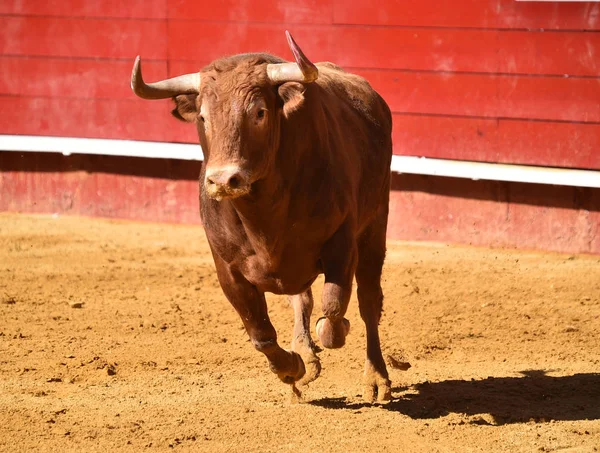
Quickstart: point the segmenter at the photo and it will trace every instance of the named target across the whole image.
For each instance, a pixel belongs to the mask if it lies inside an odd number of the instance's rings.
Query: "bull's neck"
[[[335,163],[330,162],[328,121],[331,121],[322,103],[318,87],[306,91],[307,97],[304,107],[281,124],[279,145],[272,166],[265,177],[256,183],[251,196],[233,200],[231,202],[241,221],[251,242],[259,243],[273,250],[283,245],[285,236],[296,221],[306,221],[312,214],[314,206],[327,191],[327,185],[331,183],[326,176],[328,167]]]
[[[311,210],[311,204],[316,203],[319,196],[318,188],[323,184],[323,169],[329,164],[326,160],[328,155],[326,143],[328,139],[327,131],[320,130],[316,123],[318,115],[302,115],[282,127],[280,143],[272,167],[265,177],[256,183],[250,196],[230,201],[237,212],[249,238],[269,244],[269,248],[281,244],[281,238],[298,218],[306,218]]]
[[[279,174],[269,175],[269,176],[254,183],[251,194],[246,197],[242,197],[231,201],[233,207],[238,214],[246,230],[263,237],[271,237],[277,230],[276,224],[281,226],[285,220],[289,207],[289,198],[283,185]]]

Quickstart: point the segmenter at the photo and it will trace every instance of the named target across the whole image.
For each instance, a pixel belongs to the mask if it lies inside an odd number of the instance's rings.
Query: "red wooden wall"
[[[196,0],[134,0],[128,1],[44,0],[2,0],[0,10],[0,133],[135,139],[156,141],[195,142],[195,130],[170,118],[168,101],[146,102],[134,98],[128,84],[133,57],[142,55],[147,80],[195,71],[213,59],[226,54],[264,50],[290,58],[283,31],[289,28],[305,51],[314,61],[330,60],[367,77],[388,101],[394,113],[395,154],[600,169],[600,5],[596,3],[517,2],[513,0],[459,0],[455,1],[373,0],[224,0],[207,3]]]

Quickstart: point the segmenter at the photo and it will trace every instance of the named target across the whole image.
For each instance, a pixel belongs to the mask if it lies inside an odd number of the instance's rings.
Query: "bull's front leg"
[[[350,323],[344,316],[347,310],[352,291],[352,284],[357,264],[357,247],[351,222],[347,221],[340,228],[324,245],[321,255],[325,279],[322,300],[322,308],[324,317],[317,321],[316,330],[322,344],[325,348],[340,348],[345,344],[345,340],[350,328]]]
[[[244,278],[242,274],[232,269],[216,255],[214,255],[216,268],[219,281],[225,295],[240,316],[252,343],[256,349],[264,354],[267,358],[271,369],[284,383],[293,384],[304,376],[305,368],[302,358],[295,352],[283,350],[278,344],[276,331],[270,321],[264,294]]]

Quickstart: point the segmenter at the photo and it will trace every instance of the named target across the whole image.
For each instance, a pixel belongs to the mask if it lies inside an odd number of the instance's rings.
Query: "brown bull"
[[[365,399],[390,399],[390,383],[381,351],[378,329],[383,298],[380,282],[385,253],[392,150],[391,133],[392,121],[389,107],[365,80],[330,63],[311,64],[287,32],[288,42],[297,62],[290,63],[269,54],[244,54],[216,60],[201,71],[150,84],[143,82],[138,56],[132,75],[132,88],[137,95],[146,99],[175,98],[174,117],[196,124],[205,159],[200,178],[201,215],[222,289],[240,316],[255,348],[267,357],[271,369],[284,383],[309,382],[317,378],[321,368],[310,333],[310,318],[313,307],[311,285],[320,273],[325,275],[322,304],[323,316],[317,323],[316,331],[324,348],[338,348],[344,345],[350,322],[344,318],[356,276],[360,314],[366,325]],[[291,351],[283,350],[277,342],[277,335],[268,315],[264,292],[289,295],[296,316]]]

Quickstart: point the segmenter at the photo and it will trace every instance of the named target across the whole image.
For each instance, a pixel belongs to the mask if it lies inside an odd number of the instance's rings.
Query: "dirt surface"
[[[374,451],[439,452],[589,452],[600,451],[600,256],[578,256],[391,242],[384,274],[385,311],[380,330],[386,357],[413,364],[407,372],[390,368],[394,400],[385,405],[367,405],[360,399],[365,337],[354,297],[349,312],[352,329],[343,350],[321,352],[322,376],[303,391],[303,402],[294,402],[289,387],[279,382],[246,338],[241,322],[220,291],[202,228],[197,227],[131,223],[79,218],[59,218],[5,214],[0,215],[0,451],[125,451],[160,450],[272,452]],[[285,297],[269,296],[270,313],[282,344],[290,345],[293,315]],[[312,287],[319,307],[321,279]]]

